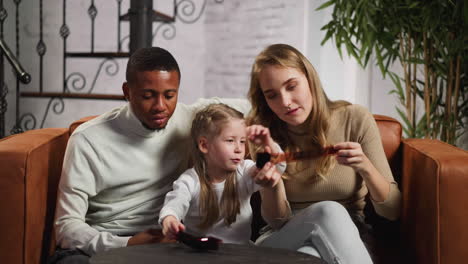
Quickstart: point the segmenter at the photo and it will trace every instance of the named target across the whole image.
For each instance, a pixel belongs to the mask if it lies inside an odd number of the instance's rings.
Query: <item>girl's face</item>
[[[288,67],[282,67],[275,65],[268,65],[259,73],[259,80],[262,92],[270,109],[283,121],[292,126],[298,126],[305,122],[312,110],[312,97],[310,87],[306,76],[300,71],[294,68]]]
[[[245,154],[246,132],[246,128],[245,121],[241,119],[232,119],[223,125],[219,135],[213,137],[213,138],[208,139],[207,138],[205,152],[202,147],[202,152],[204,152],[207,163],[208,174],[212,180],[224,180],[226,173],[234,172],[239,164],[243,161]]]

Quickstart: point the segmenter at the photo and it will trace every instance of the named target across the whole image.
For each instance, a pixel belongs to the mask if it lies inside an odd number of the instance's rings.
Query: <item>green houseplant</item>
[[[343,46],[349,55],[357,59],[361,66],[365,68],[370,60],[375,60],[384,77],[388,75],[396,86],[392,93],[396,94],[400,104],[396,109],[404,122],[404,132],[407,137],[415,137],[436,138],[452,144],[464,133],[468,114],[468,22],[468,3],[462,0],[328,0],[317,9],[333,8],[331,20],[322,28],[326,33],[321,44],[333,39],[341,56]],[[394,63],[401,63],[402,71],[398,74],[391,70]]]

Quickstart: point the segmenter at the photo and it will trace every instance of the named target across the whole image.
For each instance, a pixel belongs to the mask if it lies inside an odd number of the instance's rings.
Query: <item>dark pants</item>
[[[48,259],[47,264],[89,264],[90,262],[90,256],[89,256],[82,251],[78,249],[65,249],[57,248],[57,249],[53,255]]]

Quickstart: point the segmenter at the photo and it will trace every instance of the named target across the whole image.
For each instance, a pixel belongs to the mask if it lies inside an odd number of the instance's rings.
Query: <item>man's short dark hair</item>
[[[177,62],[170,52],[162,48],[158,47],[151,47],[147,48],[143,48],[139,49],[132,54],[129,59],[127,65],[126,74],[126,78],[127,82],[134,82],[134,75],[136,72],[153,71],[178,71],[179,81],[181,77],[180,69]]]

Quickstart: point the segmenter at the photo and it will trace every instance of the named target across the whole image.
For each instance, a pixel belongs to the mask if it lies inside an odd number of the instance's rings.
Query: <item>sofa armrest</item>
[[[436,264],[455,263],[468,259],[468,251],[466,247],[468,243],[468,229],[466,224],[468,220],[468,203],[466,199],[468,192],[468,152],[437,140],[419,139],[408,139],[403,141],[403,159],[402,194],[403,200],[402,205],[401,224],[403,241],[407,243],[406,247],[408,256],[416,263]]]
[[[0,204],[1,211],[0,222],[2,229],[2,239],[0,243],[0,258],[2,263],[21,263],[26,264],[43,263],[50,252],[53,219],[54,215],[57,189],[62,167],[63,158],[68,138],[68,129],[62,128],[48,128],[28,131],[24,133],[11,136],[0,140],[0,191],[1,195]]]

